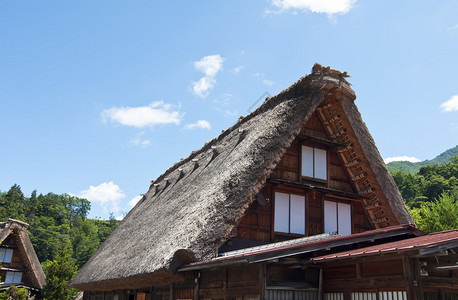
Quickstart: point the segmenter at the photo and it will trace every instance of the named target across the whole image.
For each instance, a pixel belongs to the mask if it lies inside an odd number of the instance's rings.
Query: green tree
[[[442,176],[440,175],[435,174],[431,174],[426,182],[424,186],[424,196],[426,196],[431,201],[438,198],[445,191],[449,190],[448,180]]]
[[[0,300],[27,300],[28,292],[29,291],[25,288],[18,288],[15,286],[10,286],[7,290],[1,293],[0,294]]]
[[[72,280],[77,271],[77,268],[71,254],[71,248],[68,246],[62,249],[57,255],[55,259],[51,261],[46,261],[44,264],[44,269],[46,276],[46,285],[42,292],[44,298],[49,300],[53,299],[68,300],[73,298],[78,292],[76,289],[72,289],[68,287],[68,282]]]
[[[0,220],[5,221],[9,218],[23,220],[25,219],[24,212],[25,205],[24,196],[19,185],[16,184],[11,187],[9,191],[1,195],[0,200]]]
[[[98,234],[98,229],[95,222],[96,220],[81,219],[78,223],[79,226],[75,228],[72,232],[72,237],[71,242],[73,246],[74,256],[76,259],[76,263],[79,268],[83,266],[84,264],[92,255],[98,248],[100,244],[100,240]]]
[[[66,241],[71,241],[72,255],[78,267],[82,266],[97,249],[102,242],[107,238],[118,224],[112,215],[109,221],[86,219],[90,209],[90,201],[66,194],[59,195],[52,193],[38,195],[36,190],[31,193],[30,197],[24,196],[19,185],[14,184],[8,192],[0,192],[0,221],[5,221],[9,218],[14,218],[29,223],[28,231],[33,245],[38,257],[41,262],[54,260],[61,249],[66,247]]]
[[[414,208],[410,210],[413,218],[419,229],[429,233],[454,229],[458,228],[458,195],[457,191],[452,193],[442,193],[435,202],[426,202],[421,205],[420,208]]]

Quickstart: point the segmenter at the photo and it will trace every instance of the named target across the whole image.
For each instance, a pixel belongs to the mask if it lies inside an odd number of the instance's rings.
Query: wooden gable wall
[[[339,145],[332,142],[322,124],[316,111],[310,118],[298,136],[287,150],[275,169],[264,187],[260,192],[265,200],[264,204],[255,199],[236,229],[233,237],[257,241],[272,242],[290,237],[280,236],[274,232],[274,211],[275,191],[304,195],[306,199],[306,235],[312,235],[324,233],[324,200],[343,202],[351,205],[352,233],[356,233],[372,229],[370,221],[362,204],[361,197],[356,193],[353,182],[347,173],[338,153]],[[301,145],[325,148],[327,152],[327,181],[316,181],[301,177]],[[299,236],[291,235],[291,239]]]

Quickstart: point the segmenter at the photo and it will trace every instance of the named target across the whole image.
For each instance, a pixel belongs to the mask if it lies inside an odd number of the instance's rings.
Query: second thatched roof
[[[15,240],[23,262],[26,268],[26,272],[32,283],[34,288],[42,289],[45,285],[46,281],[46,278],[40,263],[34,249],[31,241],[27,233],[28,224],[18,220],[12,219],[8,219],[8,222],[0,222],[0,245],[11,235],[15,235]]]

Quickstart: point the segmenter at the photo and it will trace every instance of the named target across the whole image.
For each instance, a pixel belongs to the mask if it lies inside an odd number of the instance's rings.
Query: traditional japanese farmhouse
[[[45,284],[45,275],[33,247],[27,232],[28,224],[14,219],[10,219],[6,222],[0,222],[0,262],[1,266],[0,271],[0,291],[4,290],[13,285],[17,287],[23,287],[29,290],[29,298],[39,298],[40,292]]]
[[[458,231],[426,235],[415,227],[396,186],[385,165],[355,105],[355,94],[346,80],[347,74],[316,64],[310,73],[276,96],[267,99],[260,107],[186,158],[175,164],[152,183],[148,191],[73,280],[72,286],[86,292],[83,299],[206,299],[210,300],[299,299],[457,299],[458,287],[457,259]]]

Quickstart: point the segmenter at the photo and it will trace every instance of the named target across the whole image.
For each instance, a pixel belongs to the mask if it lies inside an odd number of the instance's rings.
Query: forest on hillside
[[[51,193],[44,195],[38,195],[35,190],[28,198],[22,192],[20,186],[16,184],[11,187],[8,192],[0,192],[0,221],[6,221],[10,218],[19,220],[29,224],[28,231],[38,257],[41,262],[54,259],[59,251],[65,248],[69,248],[72,252],[72,256],[76,263],[77,267],[81,267],[114,229],[117,225],[117,221],[112,216],[109,221],[86,218],[91,208],[88,200],[65,194],[58,195]]]
[[[458,145],[445,151],[433,159],[429,160],[419,161],[421,162],[398,161],[394,161],[387,164],[388,170],[392,173],[399,171],[410,174],[415,174],[419,172],[421,167],[429,165],[445,164],[451,161],[454,156],[458,155]]]
[[[87,219],[91,206],[88,200],[65,194],[58,195],[53,193],[49,193],[45,195],[39,194],[35,191],[28,197],[23,194],[19,185],[15,184],[6,192],[0,192],[0,221],[4,222],[10,218],[29,223],[28,232],[39,260],[42,264],[47,277],[47,286],[44,291],[44,296],[48,299],[69,299],[76,294],[76,290],[67,289],[66,281],[71,280],[76,273],[92,255],[116,227],[118,223],[112,215],[109,220]],[[0,294],[0,299],[8,299],[8,291]]]
[[[441,231],[458,228],[458,155],[455,155],[449,163],[430,165],[426,165],[420,168],[419,172],[412,174],[399,171],[391,173],[407,206],[415,222],[420,229],[427,232],[432,232]]]

